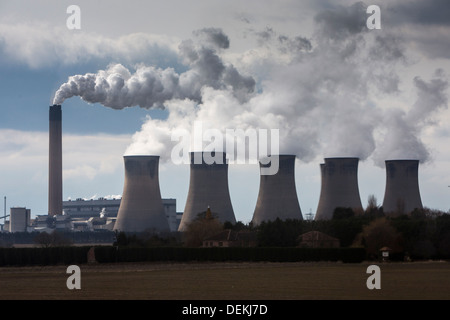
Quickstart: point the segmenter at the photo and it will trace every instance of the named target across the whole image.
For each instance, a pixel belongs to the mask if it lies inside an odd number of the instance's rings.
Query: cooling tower
[[[301,220],[303,219],[297,195],[295,183],[295,155],[279,155],[279,168],[277,173],[273,175],[260,175],[260,187],[256,205],[252,220],[253,225],[258,225],[264,221],[272,221],[278,218],[282,220],[293,219]],[[267,166],[260,162],[260,168]]]
[[[320,165],[321,171],[321,191],[317,211],[315,216],[315,220],[327,220],[332,219],[335,208],[339,207],[356,209],[357,210],[363,210],[359,192],[358,181],[357,175],[359,158],[325,158],[325,163]]]
[[[228,187],[228,165],[225,158],[225,153],[221,152],[211,152],[212,157],[222,159],[209,165],[202,156],[210,154],[206,152],[190,152],[190,179],[187,200],[178,231],[185,231],[189,223],[197,219],[198,214],[206,211],[209,206],[214,215],[222,222],[226,222],[237,223],[235,218]]]
[[[161,196],[158,173],[159,167],[159,156],[124,156],[125,176],[123,192],[121,201],[114,229],[119,231],[135,233],[135,232],[152,231],[162,232],[169,231],[169,225],[165,213]]]
[[[418,176],[418,172],[419,160],[385,160],[386,170],[386,185],[383,206],[384,213],[388,215],[394,215],[409,214],[416,208],[421,209],[423,208],[419,189]]]
[[[49,115],[49,174],[48,207],[48,214],[53,216],[62,214],[63,207],[62,202],[63,198],[62,191],[62,126],[62,113],[60,105],[50,106]]]

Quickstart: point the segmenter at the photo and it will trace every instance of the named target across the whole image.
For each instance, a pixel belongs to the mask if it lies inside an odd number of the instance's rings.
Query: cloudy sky
[[[164,198],[177,198],[177,211],[183,211],[189,183],[189,166],[172,164],[170,157],[174,143],[170,135],[180,129],[191,130],[196,120],[213,129],[280,129],[280,152],[297,155],[296,182],[300,205],[304,215],[316,210],[320,192],[320,164],[326,156],[354,156],[360,158],[359,183],[362,202],[366,204],[369,195],[374,195],[382,204],[385,182],[384,161],[390,159],[420,159],[419,181],[424,206],[445,211],[450,209],[450,136],[448,103],[450,64],[450,2],[443,0],[424,1],[408,0],[363,2],[322,0],[318,1],[180,1],[35,1],[1,0],[0,8],[0,196],[7,196],[7,207],[20,206],[30,208],[33,216],[47,213],[48,139],[48,107],[55,102],[63,105],[63,155],[64,199],[109,197],[120,196],[123,186],[123,154],[156,154],[161,156],[160,173],[161,192]],[[229,172],[230,191],[237,221],[250,222],[255,204],[259,185],[259,169],[257,165],[230,165]],[[366,25],[368,5],[378,5],[381,9],[381,29],[369,30]],[[80,29],[69,29],[67,7],[77,4],[81,11]]]

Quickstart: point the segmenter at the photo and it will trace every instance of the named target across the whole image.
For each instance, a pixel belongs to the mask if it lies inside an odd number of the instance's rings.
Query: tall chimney
[[[415,209],[423,209],[419,188],[418,175],[419,160],[385,160],[386,170],[386,185],[383,206],[383,210],[385,214],[393,216],[404,214],[410,214]]]
[[[322,178],[321,183],[321,191],[317,211],[315,216],[315,220],[328,220],[333,218],[334,211],[337,207],[350,208],[357,210],[363,210],[359,191],[357,174],[359,158],[325,158],[325,163],[320,165]]]
[[[63,207],[62,202],[63,197],[62,192],[63,185],[62,180],[62,116],[61,105],[50,106],[49,115],[49,175],[48,206],[48,214],[52,216],[62,214]]]
[[[165,214],[160,190],[158,169],[159,171],[159,156],[141,156],[124,156],[125,175],[123,193],[114,229],[120,231],[134,233],[134,232],[153,231],[161,232],[170,231],[169,224]]]
[[[178,231],[186,231],[188,226],[192,221],[196,220],[199,214],[206,211],[209,206],[213,214],[216,214],[219,221],[223,223],[228,221],[234,224],[236,221],[229,192],[228,181],[228,164],[226,161],[226,154],[222,152],[211,152],[211,157],[219,160],[208,165],[209,161],[205,162],[205,156],[209,156],[210,152],[190,152],[191,161],[190,166],[190,183],[185,207]]]
[[[277,173],[273,175],[260,175],[260,185],[258,197],[252,220],[252,224],[256,226],[265,221],[272,221],[278,218],[282,220],[292,219],[303,220],[303,219],[297,195],[295,183],[295,155],[279,155],[279,168]],[[260,168],[265,167],[260,161]]]

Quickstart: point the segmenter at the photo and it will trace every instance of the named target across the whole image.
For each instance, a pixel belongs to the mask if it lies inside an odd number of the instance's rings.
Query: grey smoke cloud
[[[429,0],[427,1],[415,0],[409,1],[398,1],[386,4],[386,18],[389,23],[396,24],[402,24],[406,23],[426,25],[450,25],[450,20],[448,17],[448,12],[450,12],[450,2],[446,0]]]
[[[132,152],[148,146],[147,137],[157,137],[170,146],[170,140],[163,135],[181,127],[189,130],[193,120],[202,121],[222,130],[226,128],[280,128],[280,152],[296,154],[299,159],[306,162],[313,160],[317,155],[330,156],[356,156],[363,160],[373,156],[377,165],[384,166],[384,160],[394,157],[410,157],[424,161],[429,160],[429,152],[420,138],[423,129],[433,123],[424,119],[432,119],[432,115],[447,104],[446,91],[448,82],[438,77],[428,82],[419,77],[412,80],[418,100],[407,110],[388,108],[376,101],[379,97],[395,99],[400,92],[400,78],[396,70],[409,64],[404,41],[400,35],[391,32],[371,33],[362,28],[365,23],[365,8],[360,2],[348,8],[341,7],[336,11],[329,10],[318,14],[316,18],[317,26],[314,38],[310,40],[302,36],[287,36],[269,28],[259,31],[251,29],[247,36],[253,36],[258,47],[243,54],[246,68],[257,71],[264,69],[259,75],[261,90],[243,104],[221,90],[203,92],[202,103],[196,106],[196,113],[183,120],[181,110],[172,106],[167,121],[148,119],[144,128],[134,136],[134,142],[127,151]]]
[[[180,74],[171,68],[162,69],[151,66],[138,65],[134,73],[130,71],[121,64],[114,64],[103,70],[93,73],[71,76],[66,83],[62,84],[55,94],[54,104],[62,104],[66,99],[77,96],[90,103],[98,103],[116,109],[122,109],[127,107],[138,106],[145,108],[160,108],[168,101],[174,99],[188,99],[201,102],[201,89],[206,86],[216,89],[231,88],[241,102],[254,92],[255,82],[252,77],[243,75],[233,66],[224,62],[217,52],[217,48],[225,49],[229,47],[228,37],[219,29],[208,28],[193,32],[198,36],[200,41],[188,40],[182,42],[179,47],[181,57],[188,66],[188,70]]]
[[[217,28],[202,28],[204,29],[197,30],[193,32],[194,35],[208,43],[212,44],[219,48],[224,49],[225,49],[229,48],[230,44],[230,42],[228,36],[223,33],[221,29]]]
[[[326,9],[318,13],[314,18],[319,27],[318,31],[323,33],[333,39],[340,39],[347,38],[349,35],[358,34],[362,32],[367,31],[366,24],[367,15],[366,14],[367,5],[362,2],[358,2],[348,7],[341,5],[332,6],[330,9]]]
[[[293,38],[282,34],[278,34],[273,28],[267,27],[262,31],[249,30],[256,36],[259,47],[260,46],[274,46],[283,53],[290,53],[306,51],[311,51],[312,47],[311,41],[305,37],[297,36]]]
[[[416,159],[425,162],[429,161],[431,157],[431,153],[421,139],[421,133],[426,128],[437,124],[436,115],[439,111],[448,107],[448,102],[446,90],[448,89],[448,81],[442,69],[436,70],[434,78],[429,81],[424,80],[420,77],[415,77],[413,80],[417,95],[416,101],[409,110],[390,109],[385,111],[384,117],[382,123],[385,127],[385,133],[381,142],[374,153],[374,160],[376,164],[382,166],[385,160],[394,159]]]
[[[152,67],[140,66],[133,74],[121,64],[109,65],[105,70],[101,70],[95,74],[91,73],[83,75],[77,75],[69,77],[68,81],[61,86],[56,93],[54,99],[54,104],[62,104],[65,100],[74,96],[79,96],[88,103],[100,103],[105,106],[115,109],[122,109],[127,107],[138,106],[143,108],[162,107],[163,102],[171,99],[178,94],[179,75],[172,69],[159,69]]]
[[[433,59],[438,58],[448,59],[448,53],[450,49],[450,33],[448,29],[450,25],[450,20],[447,13],[450,12],[450,2],[446,0],[431,0],[427,1],[415,0],[409,0],[407,1],[399,1],[387,2],[382,4],[383,16],[383,23],[393,29],[400,28],[405,38],[412,42],[417,51]]]
[[[197,120],[217,130],[259,128],[280,129],[280,152],[294,154],[303,161],[308,162],[319,156],[356,156],[363,160],[372,157],[377,165],[383,166],[386,159],[400,157],[410,157],[424,161],[429,160],[429,152],[420,138],[426,126],[434,125],[433,116],[446,107],[448,83],[442,71],[437,72],[434,78],[428,81],[418,77],[411,79],[417,100],[404,110],[382,105],[381,101],[395,99],[401,92],[401,83],[398,70],[410,63],[403,36],[392,31],[370,32],[365,28],[366,8],[361,2],[348,7],[341,6],[321,12],[315,17],[316,28],[312,38],[281,34],[270,28],[259,31],[251,29],[247,39],[256,41],[256,47],[244,53],[232,64],[225,60],[222,53],[229,48],[229,38],[220,29],[206,28],[194,32],[194,38],[180,42],[179,54],[187,70],[179,74],[170,68],[161,69],[139,65],[134,74],[121,65],[112,65],[98,73],[73,76],[58,91],[55,97],[55,104],[77,95],[89,102],[97,102],[116,109],[137,105],[146,108],[165,107],[168,111],[168,118],[163,120],[148,117],[142,127],[133,137],[133,142],[126,150],[125,154],[159,154],[163,161],[170,159],[170,151],[176,142],[171,141],[171,135],[179,130],[190,131]],[[250,72],[251,76],[241,73],[242,68]]]

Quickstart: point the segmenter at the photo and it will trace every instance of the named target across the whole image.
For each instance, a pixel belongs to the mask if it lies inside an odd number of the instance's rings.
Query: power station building
[[[110,199],[102,198],[86,200],[79,198],[74,200],[63,201],[63,207],[64,215],[68,217],[73,221],[78,221],[81,230],[81,227],[83,222],[89,230],[88,221],[92,218],[102,218],[106,220],[110,220],[114,224],[120,207],[121,199]],[[165,215],[168,221],[169,225],[171,231],[177,231],[181,220],[182,213],[176,211],[176,199],[167,198],[169,199],[162,199]]]
[[[10,209],[10,217],[8,229],[7,231],[12,232],[24,232],[28,231],[28,227],[30,226],[30,222],[31,210],[24,207],[13,207],[11,208]]]
[[[60,228],[85,229],[92,229],[93,220],[110,218],[108,224],[112,225],[116,222],[115,229],[120,228],[127,231],[142,231],[142,228],[155,228],[159,230],[177,230],[179,222],[176,211],[176,199],[170,199],[162,200],[159,189],[158,170],[159,156],[134,156],[124,157],[125,165],[125,178],[124,193],[121,200],[107,200],[103,198],[93,201],[88,204],[80,199],[74,202],[70,201],[63,201],[62,152],[62,114],[61,105],[51,105],[49,109],[49,163],[48,196],[48,216],[54,217],[52,225]],[[50,224],[48,217],[38,216],[35,220],[35,225],[43,227]],[[110,226],[104,226],[107,230]]]
[[[104,224],[103,228],[131,232],[138,232],[151,229],[157,231],[185,231],[188,225],[209,208],[221,222],[236,222],[228,185],[228,165],[225,152],[190,152],[190,176],[188,194],[183,214],[176,213],[176,199],[162,199],[159,184],[159,156],[140,155],[136,156],[124,156],[125,178],[122,199],[111,199],[63,201],[62,156],[62,116],[61,105],[51,105],[49,109],[49,162],[48,185],[48,216],[38,216],[35,220],[35,226],[48,224],[48,217],[53,217],[53,224],[58,228],[82,229],[83,222],[86,228],[92,229],[94,224]],[[279,171],[272,175],[261,174],[265,166],[260,161],[260,187],[252,221],[254,225],[279,218],[283,220],[290,219],[303,219],[297,195],[295,180],[295,155],[279,155]],[[363,210],[358,187],[358,158],[346,157],[324,158],[324,163],[320,164],[321,176],[321,190],[315,220],[331,219],[336,208],[340,207]],[[418,160],[386,160],[386,186],[383,204],[384,213],[392,215],[411,212],[416,208],[423,209],[420,194],[418,180]],[[23,224],[30,225],[29,211],[12,207],[8,230],[22,230]]]
[[[386,172],[386,182],[385,193],[383,203],[383,210],[385,214],[393,216],[404,214],[410,214],[415,209],[421,209],[423,208],[420,194],[418,174],[419,160],[385,160]]]
[[[265,221],[272,221],[278,218],[282,220],[292,219],[303,220],[303,218],[298,199],[295,182],[295,155],[278,155],[278,161],[279,165],[277,174],[271,175],[260,174],[260,184],[258,197],[252,220],[252,224],[256,226]],[[262,168],[272,165],[273,164],[264,164],[260,161],[260,173]]]
[[[187,198],[181,222],[178,231],[186,231],[188,224],[197,219],[199,214],[205,212],[209,207],[213,214],[222,222],[227,222],[236,223],[234,212],[230,196],[228,182],[228,164],[226,160],[226,154],[222,152],[190,152],[190,178]],[[215,161],[210,161],[209,157]]]
[[[360,197],[358,182],[358,168],[359,158],[344,157],[342,158],[335,157],[337,158],[324,158],[325,162],[320,164],[321,174],[321,189],[318,206],[315,217],[315,220],[327,220],[332,219],[335,209],[339,207],[346,208],[350,208],[362,211],[363,209]]]

